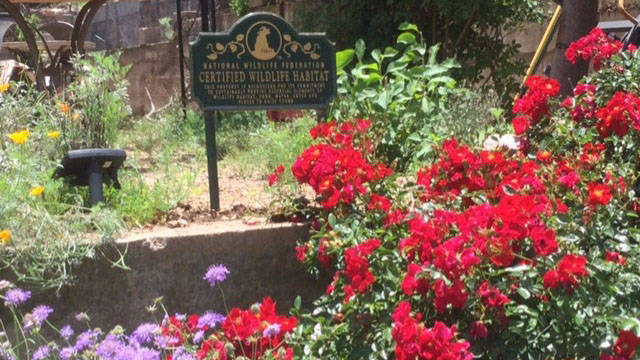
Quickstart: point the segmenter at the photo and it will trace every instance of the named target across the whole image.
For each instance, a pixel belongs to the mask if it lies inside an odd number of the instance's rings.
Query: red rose
[[[517,135],[521,135],[527,132],[530,126],[530,120],[525,116],[517,116],[512,120],[512,124],[514,129],[514,133]]]
[[[477,321],[473,323],[471,330],[471,336],[477,339],[479,338],[483,339],[487,339],[488,337],[488,330],[485,324],[481,321]]]
[[[640,345],[640,337],[635,336],[635,334],[631,331],[621,330],[618,338],[612,349],[615,354],[623,357],[626,359],[630,359],[634,356],[636,348]]]
[[[610,201],[612,199],[612,195],[609,186],[602,184],[594,183],[592,182],[587,184],[589,196],[588,203],[593,206],[602,205],[607,205]]]

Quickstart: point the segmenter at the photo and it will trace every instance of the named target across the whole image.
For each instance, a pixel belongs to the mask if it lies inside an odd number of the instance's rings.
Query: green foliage
[[[374,48],[381,48],[392,42],[396,36],[395,31],[399,25],[405,22],[415,23],[429,45],[441,44],[441,58],[454,57],[462,66],[453,73],[456,79],[480,87],[483,91],[492,85],[501,97],[502,105],[507,105],[518,85],[518,78],[525,69],[524,62],[518,55],[519,45],[514,42],[508,43],[503,40],[507,35],[521,28],[525,22],[539,22],[543,15],[543,2],[536,0],[465,0],[459,1],[433,0],[304,0],[296,8],[299,28],[305,31],[320,31],[327,32],[329,38],[337,43],[339,49],[350,47],[357,39],[361,39]]]
[[[339,70],[339,98],[332,107],[332,115],[339,120],[357,117],[368,117],[372,120],[374,132],[378,140],[376,147],[377,155],[388,163],[393,163],[398,169],[404,169],[414,158],[425,140],[430,139],[434,123],[430,120],[436,115],[447,111],[447,99],[452,93],[456,83],[450,75],[452,70],[459,66],[453,59],[437,62],[438,45],[428,49],[415,25],[404,24],[399,27],[402,32],[398,37],[396,47],[388,47],[383,50],[376,49],[370,52],[371,62],[365,62],[365,45],[363,41],[357,41],[355,49],[348,49],[337,54],[337,62]],[[346,72],[345,68],[356,57],[357,62],[350,72]]]
[[[232,119],[222,119],[223,123],[221,127],[220,136],[223,153],[218,156],[223,159],[222,165],[232,167],[242,175],[258,174],[265,175],[274,170],[278,165],[291,163],[300,152],[309,145],[310,141],[308,134],[309,129],[314,125],[314,120],[307,117],[290,122],[278,123],[265,122],[260,125],[251,122],[245,127],[240,127],[236,124],[223,125],[225,121],[232,121]]]
[[[107,148],[113,146],[116,140],[119,126],[123,120],[131,114],[131,110],[128,104],[127,81],[125,77],[130,67],[120,65],[119,54],[113,55],[107,55],[103,53],[93,53],[87,58],[76,57],[73,63],[75,80],[65,89],[59,101],[58,108],[61,114],[57,117],[60,121],[60,128],[63,133],[63,141],[67,150],[85,148]]]
[[[51,139],[46,134],[52,130],[45,122],[31,127],[31,134],[24,145],[12,144],[5,135],[0,141],[0,231],[7,229],[13,237],[6,246],[0,247],[0,268],[15,281],[35,289],[57,289],[73,280],[73,268],[86,258],[96,257],[96,246],[110,242],[122,228],[121,220],[112,212],[99,207],[94,209],[84,208],[83,199],[70,193],[62,181],[51,180],[51,176],[58,162],[48,157],[59,145],[59,139]],[[41,186],[45,189],[41,196],[31,195],[32,189]]]
[[[249,8],[248,4],[248,0],[229,0],[229,5],[233,12],[238,16],[242,16],[246,14]]]
[[[175,108],[170,109],[158,118],[134,123],[125,131],[115,128],[120,123],[126,107],[124,88],[106,86],[107,78],[116,79],[125,73],[114,70],[119,66],[106,59],[99,59],[102,64],[106,63],[111,70],[93,68],[93,64],[85,64],[86,74],[81,78],[82,84],[72,84],[67,91],[76,90],[74,103],[64,103],[58,98],[51,98],[24,84],[11,84],[8,91],[0,94],[0,115],[6,119],[0,125],[0,231],[9,230],[13,239],[5,246],[0,246],[0,268],[21,285],[37,290],[59,288],[73,281],[73,270],[83,259],[97,257],[97,247],[114,239],[125,226],[141,225],[157,220],[190,195],[197,168],[204,155],[200,140],[203,136],[200,116],[190,111],[185,122],[182,118],[182,112]],[[105,185],[106,204],[92,209],[87,208],[88,192],[86,188],[72,187],[63,180],[52,180],[52,174],[58,166],[63,153],[76,144],[91,140],[80,133],[87,127],[95,133],[101,132],[110,145],[122,146],[127,150],[129,158],[119,173],[123,189],[119,191]],[[15,144],[7,135],[27,129],[30,134],[23,144]],[[147,163],[139,163],[139,146],[149,151]],[[89,89],[103,92],[94,100],[89,99]],[[31,190],[43,186],[42,195],[30,195]],[[103,101],[109,102],[104,113],[96,107]],[[89,117],[99,122],[98,126],[92,126],[88,121]],[[108,94],[107,88],[116,89],[116,93]]]
[[[176,35],[174,30],[173,29],[173,19],[170,17],[164,17],[159,19],[159,23],[162,28],[165,38],[169,40],[173,40],[174,39]]]

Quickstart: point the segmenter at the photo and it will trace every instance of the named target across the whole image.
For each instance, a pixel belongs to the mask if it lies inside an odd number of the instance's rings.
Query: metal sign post
[[[326,108],[337,92],[335,47],[324,34],[299,33],[284,19],[272,13],[252,13],[238,20],[227,33],[201,33],[191,45],[191,77],[193,97],[198,101],[205,113],[205,124],[209,177],[209,184],[211,207],[216,210],[220,209],[218,189],[215,111],[244,110],[315,109]]]

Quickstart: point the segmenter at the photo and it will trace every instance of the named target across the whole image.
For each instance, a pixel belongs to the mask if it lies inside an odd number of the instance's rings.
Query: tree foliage
[[[297,8],[296,18],[298,28],[305,31],[326,31],[331,40],[335,41],[339,49],[350,47],[358,39],[363,39],[369,47],[382,48],[391,43],[397,35],[396,30],[401,23],[410,22],[418,25],[428,45],[441,44],[441,58],[454,57],[463,65],[457,72],[457,77],[483,87],[494,85],[498,92],[506,96],[518,85],[514,75],[522,73],[525,67],[524,61],[517,56],[519,45],[514,42],[509,43],[505,42],[505,36],[521,27],[527,21],[541,21],[543,14],[543,6],[539,0],[369,0],[301,0]]]

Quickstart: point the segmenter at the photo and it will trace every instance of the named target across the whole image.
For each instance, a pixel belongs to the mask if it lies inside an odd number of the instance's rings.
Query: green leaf
[[[300,310],[301,304],[301,297],[299,296],[297,296],[294,301],[294,307],[296,310]]]
[[[355,54],[355,50],[351,49],[347,49],[336,53],[336,66],[338,70],[341,70],[352,62]]]
[[[414,34],[407,32],[403,32],[405,33],[402,33],[398,36],[397,41],[398,43],[407,44],[415,44],[416,42],[416,38]]]
[[[403,31],[412,31],[419,32],[419,31],[418,27],[414,24],[403,22],[398,28],[398,30]]]
[[[379,64],[382,62],[382,58],[381,51],[378,49],[374,49],[371,53],[371,57]]]
[[[328,217],[328,221],[330,226],[333,228],[336,226],[337,220],[334,214],[332,213],[330,213]]]
[[[355,52],[357,57],[359,61],[363,61],[362,60],[364,56],[365,48],[366,48],[364,40],[360,39],[356,42],[356,47]]]
[[[529,291],[521,287],[520,287],[516,290],[521,297],[526,300],[527,299],[529,299],[531,295]]]
[[[497,120],[500,120],[502,117],[505,111],[504,109],[498,108],[490,108],[489,111],[492,116]]]

